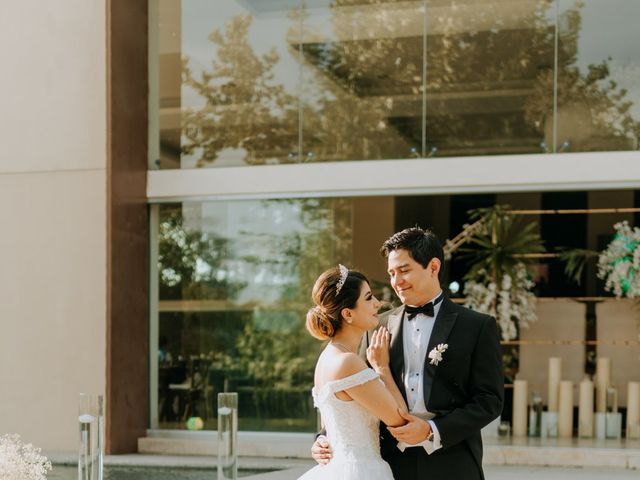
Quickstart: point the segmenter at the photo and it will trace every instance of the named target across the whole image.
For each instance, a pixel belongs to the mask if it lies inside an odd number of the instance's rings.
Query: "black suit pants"
[[[406,448],[405,452],[390,452],[385,456],[391,467],[395,480],[483,480],[483,472],[476,462],[464,441],[447,449],[441,449],[428,456],[423,447]]]

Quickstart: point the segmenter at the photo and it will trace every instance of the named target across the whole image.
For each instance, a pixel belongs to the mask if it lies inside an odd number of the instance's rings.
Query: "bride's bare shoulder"
[[[324,351],[317,364],[315,375],[316,379],[316,384],[323,384],[327,382],[341,379],[359,372],[367,367],[363,359],[355,353],[338,351],[332,352]]]

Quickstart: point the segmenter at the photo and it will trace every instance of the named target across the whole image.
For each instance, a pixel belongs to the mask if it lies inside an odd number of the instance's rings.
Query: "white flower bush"
[[[31,444],[26,444],[22,442],[19,435],[15,434],[6,434],[0,436],[0,480],[46,480],[47,474],[52,468],[51,464],[46,457],[40,454],[40,449],[35,447]]]
[[[631,228],[627,221],[614,224],[616,234],[605,250],[598,257],[598,277],[605,280],[605,290],[612,292],[618,298],[623,297],[634,299],[640,297],[640,229],[636,227]]]
[[[535,308],[536,298],[532,291],[534,284],[529,278],[526,266],[522,263],[518,263],[514,268],[515,278],[506,273],[502,275],[499,289],[484,270],[479,271],[479,281],[466,281],[464,292],[466,297],[465,306],[477,311],[495,316],[501,331],[502,340],[507,341],[517,338],[518,328],[525,328],[538,319]]]

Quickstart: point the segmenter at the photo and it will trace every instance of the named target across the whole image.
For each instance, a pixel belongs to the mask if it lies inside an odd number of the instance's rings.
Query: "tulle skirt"
[[[380,458],[370,458],[362,461],[358,461],[334,458],[328,465],[318,465],[305,473],[297,480],[393,480],[392,472],[388,464]]]

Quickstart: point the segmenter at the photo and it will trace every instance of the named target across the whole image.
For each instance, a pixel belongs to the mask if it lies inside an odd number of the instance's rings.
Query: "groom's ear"
[[[441,263],[439,259],[434,257],[435,258],[432,258],[428,266],[429,272],[431,276],[435,276],[437,277],[441,268]]]

